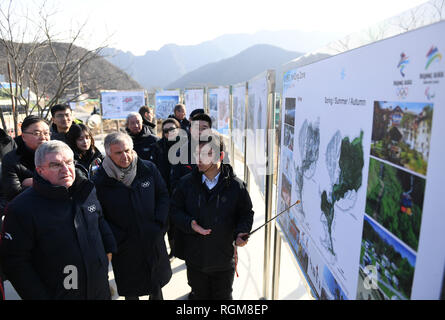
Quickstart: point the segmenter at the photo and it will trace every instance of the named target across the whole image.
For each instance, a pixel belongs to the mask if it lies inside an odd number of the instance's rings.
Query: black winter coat
[[[170,115],[169,114],[168,118],[173,118],[178,121],[182,129],[189,133],[190,132],[191,122],[185,118],[182,120],[177,119],[174,115],[174,114]]]
[[[150,153],[152,145],[159,140],[159,138],[151,133],[148,127],[144,125],[143,125],[142,129],[140,133],[136,135],[131,134],[127,127],[126,131],[131,137],[132,138],[134,147],[133,148],[136,152],[139,158],[146,160],[149,160],[150,156]]]
[[[3,157],[2,166],[2,186],[7,202],[11,200],[17,195],[27,188],[22,187],[21,183],[27,178],[33,178],[35,168],[34,157],[35,152],[27,147],[21,136],[16,138],[17,147],[18,148],[8,153]]]
[[[2,217],[4,212],[4,208],[7,202],[3,188],[1,182],[1,173],[2,160],[4,156],[5,155],[10,152],[16,149],[17,145],[14,139],[8,135],[7,134],[4,130],[0,128],[0,218]],[[1,222],[0,225],[1,227]]]
[[[148,127],[150,132],[154,135],[156,135],[157,134],[156,129],[156,124],[149,121],[143,116],[142,115],[143,123],[143,124],[147,126]]]
[[[0,128],[0,161],[3,159],[4,155],[17,148],[17,146],[15,140],[7,134],[4,130]]]
[[[74,160],[76,160],[76,168],[80,169],[88,179],[92,179],[92,178],[99,168],[104,158],[101,152],[95,147],[94,150],[90,149],[81,159],[80,155],[76,152],[74,152]]]
[[[104,215],[112,230],[118,245],[118,251],[113,257],[112,263],[118,292],[120,296],[139,296],[153,294],[157,287],[162,287],[169,282],[172,273],[164,239],[166,230],[169,207],[169,196],[164,182],[158,170],[152,162],[138,159],[136,176],[130,187],[108,176],[102,166],[93,179],[96,185],[98,198],[102,204]]]
[[[67,143],[66,137],[66,133],[60,132],[58,132],[56,124],[53,123],[50,128],[51,134],[51,140],[57,140],[61,141],[65,143]]]
[[[96,195],[94,184],[76,173],[76,179],[74,185],[68,189],[52,185],[39,175],[35,174],[33,187],[29,188],[18,196],[8,205],[0,251],[3,270],[22,299],[70,299],[111,299],[108,278],[108,260],[106,254],[115,252],[117,248],[112,232],[103,217],[101,207]],[[74,272],[65,270],[66,266],[75,266],[77,270],[78,280],[67,284],[78,284],[77,290],[69,289],[65,287],[69,275],[74,276]]]
[[[161,139],[153,144],[151,148],[150,159],[156,166],[160,172],[166,184],[169,194],[171,194],[171,188],[170,179],[172,170],[172,166],[168,158],[168,154],[170,147],[176,142],[171,142],[164,138]]]
[[[238,234],[250,232],[253,222],[253,216],[252,203],[244,182],[236,177],[230,165],[222,164],[218,184],[209,192],[202,182],[202,175],[196,167],[192,172],[181,179],[172,196],[171,203],[171,213],[174,224],[184,233],[184,257],[187,264],[204,272],[226,271],[234,267],[234,253],[233,242]],[[207,236],[198,235],[191,227],[191,220],[195,220],[202,227],[213,231]]]

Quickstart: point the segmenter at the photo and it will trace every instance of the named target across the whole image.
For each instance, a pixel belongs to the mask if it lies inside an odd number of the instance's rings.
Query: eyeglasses
[[[62,162],[51,162],[48,164],[48,168],[53,171],[58,171],[62,169],[63,169],[64,166],[71,167],[74,165],[74,161],[72,160],[68,160],[70,161]]]
[[[35,131],[33,132],[22,132],[22,134],[30,134],[36,137],[46,137],[50,136],[50,132],[48,131],[43,132],[39,131]]]
[[[71,113],[67,113],[63,114],[59,114],[55,115],[55,118],[60,119],[62,119],[66,117],[67,118],[71,118],[72,114],[71,116]]]
[[[163,133],[166,134],[177,129],[176,127],[169,127],[171,128],[163,129]]]

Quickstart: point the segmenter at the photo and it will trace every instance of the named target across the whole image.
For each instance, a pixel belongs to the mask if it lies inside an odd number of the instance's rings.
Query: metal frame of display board
[[[275,70],[268,70],[250,79],[246,84],[246,131],[248,127],[248,113],[249,103],[248,99],[249,93],[249,82],[263,77],[267,77],[267,105],[266,136],[266,159],[268,159],[269,155],[273,155],[274,146],[273,145],[273,139],[269,139],[269,130],[274,128],[273,123],[275,91],[275,86],[276,82],[275,78],[276,74]],[[271,224],[267,224],[265,227],[264,250],[263,290],[263,294],[262,298],[267,300],[270,296],[270,269],[271,265],[270,261],[271,253]],[[273,161],[271,162],[266,161],[265,194],[263,195],[265,200],[265,221],[269,221],[272,216],[273,184],[273,180],[274,176],[273,171]],[[250,170],[247,164],[246,166],[246,171],[249,184],[248,183],[250,193]],[[247,135],[246,133],[245,154],[245,162],[247,163]]]

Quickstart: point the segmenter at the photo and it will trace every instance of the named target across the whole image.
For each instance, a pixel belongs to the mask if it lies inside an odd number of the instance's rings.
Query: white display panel
[[[278,212],[297,201],[302,200],[278,221],[291,246],[298,261],[318,296],[323,299],[438,299],[443,291],[445,252],[443,248],[445,221],[441,203],[445,173],[443,168],[445,127],[445,60],[441,58],[445,48],[445,23],[441,22],[360,48],[287,72],[283,84],[281,146],[278,180]]]
[[[268,97],[269,93],[268,82],[269,77],[267,71],[265,73],[253,79],[248,81],[248,98],[247,129],[247,163],[253,174],[256,183],[259,188],[261,193],[265,195],[266,158],[267,140],[267,125],[268,103]]]
[[[128,113],[133,112],[138,112],[140,108],[145,105],[145,91],[102,91],[101,93],[102,115],[103,119],[125,119]]]
[[[232,95],[233,117],[233,127],[234,131],[232,136],[234,141],[235,146],[240,152],[244,154],[244,145],[245,125],[246,91],[246,84],[236,86],[232,87]]]
[[[229,134],[230,105],[229,103],[230,99],[230,89],[227,87],[219,87],[217,88],[210,88],[208,91],[208,101],[210,117],[212,118],[212,127],[220,133],[223,134]]]
[[[204,89],[187,89],[185,90],[184,91],[184,103],[186,107],[186,116],[188,120],[192,111],[198,109],[204,109]]]
[[[156,92],[155,99],[155,113],[157,119],[167,119],[169,115],[174,115],[174,109],[175,105],[179,103],[180,99],[180,92],[177,90],[166,90],[164,91]]]

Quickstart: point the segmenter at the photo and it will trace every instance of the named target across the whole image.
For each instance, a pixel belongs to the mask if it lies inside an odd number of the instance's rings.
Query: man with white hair
[[[152,145],[160,139],[151,133],[147,125],[143,124],[143,120],[141,116],[138,112],[131,112],[127,115],[126,126],[126,130],[132,139],[133,143],[134,149],[139,157],[145,160],[149,160],[151,152],[151,150],[153,147]]]
[[[152,162],[140,159],[133,149],[133,140],[126,133],[116,132],[106,136],[104,143],[106,154],[101,167],[93,178],[97,191],[97,195],[103,209],[104,215],[112,230],[117,242],[118,249],[112,261],[118,294],[129,300],[136,300],[140,296],[150,295],[151,300],[163,300],[161,288],[168,283],[172,275],[171,269],[164,238],[167,227],[167,220],[169,209],[169,195],[164,181],[159,171]]]
[[[117,249],[114,237],[102,214],[102,209],[97,198],[94,185],[80,174],[76,174],[72,150],[63,142],[55,140],[41,144],[35,154],[35,170],[32,186],[20,194],[8,205],[0,249],[2,266],[6,275],[22,299],[55,299],[59,300],[86,299],[94,299],[107,300],[111,298],[108,280],[108,265],[112,255]]]

